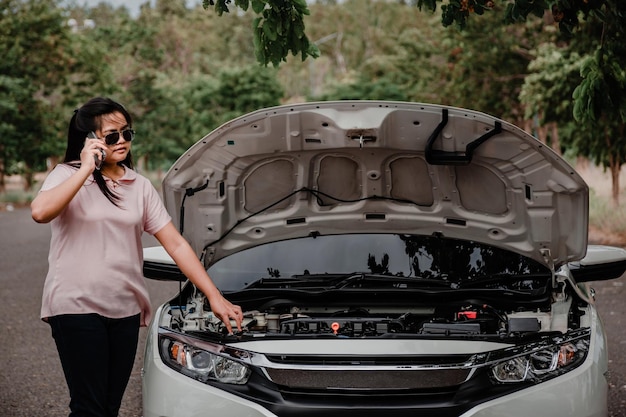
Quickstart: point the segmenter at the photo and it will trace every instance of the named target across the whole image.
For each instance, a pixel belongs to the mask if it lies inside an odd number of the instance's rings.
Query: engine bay
[[[572,304],[572,297],[563,296],[554,300],[545,308],[524,309],[519,307],[514,311],[505,311],[488,304],[470,300],[415,306],[366,306],[360,307],[301,305],[282,300],[269,308],[255,309],[245,309],[241,332],[236,331],[234,336],[247,337],[277,337],[281,338],[306,337],[378,338],[383,337],[487,337],[499,339],[517,337],[527,337],[533,334],[549,332],[565,332],[571,329],[582,327],[586,308]],[[186,298],[186,303],[171,303],[161,320],[161,325],[176,331],[209,337],[224,337],[229,333],[219,318],[212,313],[207,298],[197,290]],[[232,322],[233,330],[236,323]]]

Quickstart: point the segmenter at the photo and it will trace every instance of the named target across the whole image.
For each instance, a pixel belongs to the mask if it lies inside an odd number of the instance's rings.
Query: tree
[[[403,101],[409,101],[405,91],[402,90],[400,86],[385,78],[381,78],[374,80],[368,79],[362,76],[356,82],[348,84],[340,84],[331,89],[317,98],[322,101],[333,100],[380,100]]]
[[[516,0],[508,3],[504,16],[505,23],[526,21],[529,15],[544,16],[547,9],[552,19],[558,24],[561,32],[569,38],[566,44],[568,53],[575,53],[583,58],[575,64],[580,66],[580,78],[578,85],[568,86],[572,76],[569,72],[566,79],[557,81],[563,86],[568,85],[567,90],[557,91],[553,87],[550,94],[543,94],[547,99],[537,107],[538,101],[530,98],[531,84],[539,82],[539,77],[527,81],[526,102],[539,111],[544,121],[557,122],[557,114],[547,115],[543,112],[558,111],[564,107],[563,93],[573,97],[572,114],[577,124],[576,129],[571,128],[563,129],[570,134],[569,143],[578,152],[582,152],[610,170],[613,181],[613,203],[618,205],[619,183],[619,173],[626,156],[626,147],[624,135],[624,124],[626,117],[626,13],[618,0],[598,0],[594,1],[580,0]],[[443,26],[455,24],[464,29],[472,13],[480,15],[494,8],[494,0],[460,0],[441,5]],[[417,0],[418,7],[434,11],[441,0]],[[558,117],[562,125],[569,125],[569,116],[565,119]],[[554,76],[543,72],[544,80]],[[558,107],[552,107],[556,99]]]
[[[594,44],[599,49],[594,55],[592,50],[586,51],[593,54],[591,59],[586,63],[581,82],[574,97],[574,117],[578,120],[597,120],[606,112],[617,112],[623,120],[626,120],[625,94],[626,90],[625,78],[621,59],[624,55],[624,41],[626,33],[626,13],[617,0],[598,0],[594,1],[580,0],[516,0],[507,4],[504,19],[507,23],[526,21],[529,15],[533,14],[542,18],[547,9],[563,33],[570,34],[581,27],[581,23],[596,22],[600,24],[602,29],[596,32],[597,40]],[[481,15],[494,8],[494,0],[461,0],[442,5],[442,22],[445,27],[455,23],[463,29],[472,14]],[[418,7],[434,11],[441,0],[417,0]]]
[[[88,46],[76,41],[71,35],[71,30],[62,11],[53,0],[36,1],[0,0],[0,48],[3,52],[3,58],[0,62],[0,110],[2,117],[0,145],[0,188],[4,188],[4,174],[24,174],[27,189],[32,185],[34,171],[45,169],[46,157],[57,152],[64,142],[66,101],[83,85],[97,86],[104,79],[98,65],[101,60]],[[88,56],[84,62],[79,59],[80,55]]]
[[[0,186],[0,192],[5,190],[5,175],[18,171],[14,165],[19,160],[18,153],[20,136],[19,127],[17,123],[21,118],[20,114],[22,109],[19,103],[26,103],[30,101],[30,97],[22,79],[1,74],[0,77]]]
[[[303,17],[310,13],[307,5],[306,0],[234,0],[234,5],[246,11],[250,7],[259,16],[254,20],[252,29],[254,34],[255,52],[258,61],[265,65],[272,64],[277,67],[290,52],[295,56],[300,54],[303,61],[308,57],[319,57],[319,51],[316,45],[311,43],[304,31],[305,27]],[[230,11],[228,6],[229,0],[203,0],[203,8],[213,7],[219,16]]]
[[[502,19],[508,24],[526,21],[531,14],[542,18],[547,9],[563,33],[569,34],[578,28],[581,22],[587,20],[596,20],[604,24],[599,43],[600,52],[594,55],[593,62],[586,65],[587,69],[575,98],[575,116],[579,121],[586,117],[598,119],[603,111],[617,108],[622,118],[626,118],[623,72],[615,71],[621,66],[618,57],[623,56],[622,52],[626,30],[626,12],[622,10],[617,0],[598,0],[594,1],[580,0],[516,0],[508,2]],[[276,67],[290,53],[302,55],[302,59],[318,56],[319,51],[315,44],[310,43],[305,33],[303,16],[310,14],[305,0],[234,0],[234,5],[246,11],[250,5],[254,11],[261,16],[254,20],[254,25],[257,59],[263,64],[273,63]],[[440,2],[442,23],[446,27],[455,24],[462,29],[466,28],[471,15],[485,15],[495,9],[495,0],[463,0],[444,3],[444,0],[412,0],[420,10],[425,9],[434,12]],[[218,14],[229,12],[227,0],[203,0],[204,8],[214,7]],[[598,84],[598,79],[613,80]],[[617,86],[618,90],[605,89],[611,86]]]
[[[437,102],[440,97],[438,91],[442,85],[441,75],[445,69],[445,62],[440,56],[445,48],[441,41],[444,30],[437,20],[413,7],[401,3],[375,0],[347,0],[336,4],[332,2],[310,3],[310,24],[308,31],[321,53],[320,57],[303,65],[297,58],[289,59],[279,69],[281,81],[285,87],[287,100],[316,100],[343,97]]]
[[[528,67],[529,74],[525,77],[520,96],[520,101],[525,109],[525,117],[529,124],[525,129],[531,133],[535,132],[539,139],[548,144],[557,152],[561,154],[562,146],[568,148],[569,153],[576,153],[569,135],[562,135],[559,131],[575,133],[577,129],[564,129],[570,124],[576,124],[572,117],[573,112],[572,93],[581,80],[580,72],[582,57],[577,53],[565,50],[552,42],[539,45],[533,52],[535,59],[531,61]]]
[[[60,33],[49,56],[65,65],[47,66],[40,80],[32,81],[41,65],[31,65],[24,73],[10,70],[20,67],[21,54],[11,49],[15,45],[29,45],[34,60],[49,32],[32,28],[35,20],[47,14],[39,10],[17,16],[13,11],[1,15],[0,46],[8,45],[0,76],[0,127],[5,145],[1,150],[14,171],[30,165],[42,167],[46,157],[63,155],[65,130],[72,110],[92,95],[108,95],[124,103],[132,112],[138,133],[135,156],[140,156],[153,167],[164,167],[194,141],[225,120],[255,108],[291,101],[344,98],[366,98],[433,102],[473,108],[503,117],[523,127],[525,111],[517,99],[525,77],[528,81],[527,94],[538,98],[522,104],[528,105],[527,119],[536,119],[535,114],[560,127],[567,150],[596,148],[582,146],[579,139],[570,135],[583,130],[566,127],[576,103],[581,103],[580,116],[594,114],[601,126],[619,126],[611,119],[620,112],[622,98],[617,94],[605,102],[601,93],[606,88],[620,92],[620,67],[607,65],[626,56],[606,34],[622,30],[604,16],[581,13],[577,26],[563,26],[572,30],[547,32],[554,24],[528,13],[490,3],[466,3],[462,31],[446,29],[441,23],[443,9],[431,14],[420,11],[420,2],[365,0],[299,2],[292,0],[221,0],[187,8],[185,0],[159,0],[143,4],[139,17],[131,17],[125,8],[115,8],[103,3],[92,9],[74,6],[59,12],[55,1],[1,1],[17,10],[35,4],[52,9],[61,17],[50,26]],[[549,41],[578,53],[565,79],[552,79],[546,92],[546,76],[565,72],[526,66],[541,54],[538,44]],[[596,80],[579,93],[595,99],[571,101],[571,93],[584,80],[577,71],[586,63],[586,80]],[[299,48],[309,45],[324,55],[303,65],[301,60],[314,56]],[[33,139],[20,145],[22,125],[31,130]],[[28,121],[20,122],[23,107],[35,110]],[[304,16],[311,16],[307,28],[313,42],[303,35]],[[267,47],[261,55],[254,55],[254,36],[258,44]],[[610,105],[616,110],[611,115],[595,111]],[[431,4],[456,7],[458,2],[435,1]],[[289,30],[277,16],[290,16]],[[615,142],[616,132],[609,132],[613,149],[619,149]],[[599,160],[611,161],[606,151]],[[551,102],[557,100],[562,105],[558,110]],[[238,7],[237,13],[228,13],[228,8]],[[502,20],[510,14],[513,24]],[[21,31],[8,31],[21,24]],[[43,89],[29,87],[45,85],[54,82]],[[424,10],[430,2],[421,1]],[[621,160],[612,156],[614,165]],[[10,15],[15,22],[7,24]]]
[[[85,44],[106,49],[106,62],[102,63],[114,79],[113,88],[105,89],[93,85],[89,91],[82,91],[81,101],[93,95],[108,95],[124,104],[133,116],[137,139],[133,147],[135,157],[142,168],[158,169],[165,168],[194,142],[222,120],[221,110],[210,98],[214,97],[220,84],[220,73],[226,69],[255,63],[250,30],[246,31],[252,21],[251,12],[220,16],[203,14],[200,6],[188,10],[184,0],[158,0],[142,5],[139,17],[132,18],[124,7],[115,8],[103,3],[92,9],[69,8],[71,19],[81,22],[87,19],[93,22],[91,29],[72,34],[86,36]],[[257,70],[266,71],[256,65]],[[198,36],[200,32],[207,36]]]
[[[478,19],[468,21],[462,31],[448,31],[443,35],[446,40],[447,74],[447,82],[442,90],[443,103],[459,107],[469,108],[495,115],[523,127],[527,119],[519,100],[519,95],[525,78],[528,72],[527,67],[534,58],[530,51],[536,48],[537,44],[550,38],[551,34],[541,31],[542,21],[539,19],[531,19],[523,24],[505,24],[498,14],[500,6],[494,6],[492,12]],[[489,35],[485,36],[486,30]]]
[[[626,102],[624,96],[626,92],[626,48],[623,41],[624,29],[616,23],[621,19],[619,10],[607,12],[600,18],[595,13],[590,13],[578,23],[577,29],[569,35],[563,47],[548,43],[537,50],[537,57],[529,67],[531,73],[526,79],[521,100],[527,104],[527,111],[539,115],[541,124],[558,125],[559,138],[570,153],[587,157],[611,172],[612,182],[612,198],[614,205],[619,205],[619,174],[626,157],[626,142],[624,136],[624,124],[626,112]]]
[[[580,132],[574,131],[573,143],[580,152],[592,158],[610,171],[612,180],[612,199],[615,206],[619,206],[619,193],[620,187],[619,180],[621,168],[626,159],[626,143],[624,123],[626,119],[626,100],[623,96],[626,91],[626,73],[624,69],[626,65],[626,48],[615,47],[608,50],[599,49],[592,55],[586,55],[581,64],[581,74],[583,81],[574,91],[574,116],[582,128]],[[587,136],[586,141],[580,141],[581,137]]]
[[[137,85],[146,101],[142,107],[143,113],[137,118],[136,125],[137,135],[139,139],[136,146],[137,153],[151,169],[159,170],[168,166],[181,155],[194,143],[215,128],[231,119],[257,109],[279,105],[283,92],[280,85],[276,79],[274,70],[253,65],[221,71],[216,77],[200,74],[186,78],[184,82],[174,82],[163,74],[158,75],[158,79],[147,79],[141,84]]]

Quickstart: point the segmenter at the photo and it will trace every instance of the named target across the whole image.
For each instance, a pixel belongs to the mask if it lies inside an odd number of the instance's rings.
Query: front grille
[[[284,369],[266,368],[267,375],[276,384],[294,389],[354,389],[383,390],[414,390],[446,388],[461,385],[469,376],[471,369],[432,369],[428,370],[396,369],[338,370],[326,369],[320,370]]]

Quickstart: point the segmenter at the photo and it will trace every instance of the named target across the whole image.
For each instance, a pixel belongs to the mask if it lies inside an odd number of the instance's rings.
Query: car
[[[584,180],[564,159],[539,140],[504,120],[480,112],[447,106],[420,103],[353,100],[290,104],[259,110],[234,119],[201,138],[173,164],[162,182],[164,205],[224,296],[244,310],[243,329],[230,333],[212,312],[206,297],[188,281],[160,246],[144,249],[144,273],[147,278],[180,281],[180,293],[157,309],[148,330],[143,369],[143,415],[147,417],[219,416],[224,417],[359,416],[607,416],[607,342],[590,282],[618,278],[626,269],[625,249],[588,244],[589,190]]]

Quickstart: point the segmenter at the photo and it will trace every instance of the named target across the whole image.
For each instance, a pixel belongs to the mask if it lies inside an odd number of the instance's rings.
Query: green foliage
[[[626,121],[626,98],[624,94],[626,90],[626,72],[623,65],[626,65],[626,59],[622,56],[614,56],[613,51],[598,49],[594,55],[589,55],[582,63],[580,71],[582,82],[575,89],[573,93],[574,103],[573,113],[576,120],[583,122],[596,122],[602,117]]]
[[[0,0],[0,48],[4,55],[0,65],[0,188],[4,174],[21,173],[30,176],[33,171],[46,169],[46,159],[63,157],[67,124],[73,110],[95,94],[109,96],[125,104],[134,116],[137,135],[134,154],[151,167],[166,167],[191,144],[231,116],[251,106],[277,105],[283,94],[273,72],[256,65],[244,74],[239,70],[255,62],[250,26],[253,20],[250,13],[218,17],[187,9],[183,0],[157,0],[154,5],[143,4],[139,18],[132,18],[124,7],[116,9],[104,3],[92,9],[82,7],[60,8],[55,0],[36,1]],[[208,40],[197,34],[214,32],[213,39]],[[239,77],[240,85],[222,73]],[[232,89],[222,83],[238,87],[234,98]]]
[[[69,81],[70,74],[77,69],[72,53],[73,45],[68,27],[64,23],[64,18],[61,9],[57,8],[55,2],[50,0],[34,1],[0,0],[0,48],[3,52],[3,58],[0,62],[0,106],[2,135],[0,139],[0,182],[6,174],[25,174],[29,182],[34,170],[45,168],[44,161],[49,152],[56,147],[50,144],[57,139],[57,125],[50,115],[56,115],[63,104],[63,92]]]
[[[136,127],[138,140],[134,146],[149,168],[166,168],[194,143],[215,128],[233,118],[260,108],[278,105],[282,94],[282,90],[272,70],[254,65],[240,68],[233,68],[220,72],[217,77],[198,74],[181,80],[173,80],[161,74],[155,78],[150,77],[143,80],[137,87],[146,101],[136,105],[144,111],[137,119]]]
[[[506,24],[525,22],[529,16],[543,17],[546,10],[549,10],[563,32],[570,33],[579,25],[579,12],[585,18],[589,16],[602,17],[604,6],[610,7],[617,6],[616,0],[597,0],[593,1],[585,0],[515,0],[506,2],[506,7],[503,18]],[[442,25],[447,26],[455,24],[461,28],[465,28],[472,14],[481,15],[486,11],[493,9],[495,5],[495,0],[414,0],[420,10],[424,9],[434,12],[437,8],[437,3],[441,3],[442,15]]]
[[[626,22],[626,14],[620,10],[616,2],[604,1],[579,8],[584,19],[576,20],[577,30],[568,32],[568,42],[565,47],[550,46],[551,52],[539,51],[538,58],[528,67],[533,73],[526,78],[525,87],[521,98],[528,106],[526,111],[544,115],[544,120],[558,123],[562,145],[572,154],[586,156],[599,165],[610,169],[616,182],[626,155],[626,141],[624,137],[624,123],[626,119],[626,47],[624,41]],[[618,182],[613,187],[613,200],[617,203]]]
[[[443,103],[459,107],[469,108],[495,115],[521,125],[524,120],[524,111],[519,101],[519,96],[531,57],[527,52],[548,36],[540,31],[542,23],[539,19],[530,19],[526,24],[508,25],[504,23],[496,8],[493,12],[475,20],[468,21],[464,31],[447,31],[444,35],[447,57],[446,83],[442,87],[442,95]],[[489,36],[484,36],[485,27],[489,27]]]
[[[20,112],[21,108],[20,103],[25,103],[30,100],[30,92],[24,86],[24,80],[6,75],[0,75],[0,165],[3,169],[0,175],[10,174],[13,173],[12,165],[19,159],[19,148],[20,134],[19,130]]]
[[[494,0],[451,0],[446,4],[442,4],[441,7],[442,12],[441,17],[442,24],[446,27],[455,24],[462,29],[466,27],[469,16],[473,13],[477,15],[481,15],[490,10],[494,7]],[[437,2],[444,2],[441,0],[416,0],[417,6],[420,10],[425,9],[435,13],[437,7]],[[526,0],[517,0],[520,2]]]
[[[545,10],[549,8],[549,2],[542,0],[519,0],[512,3],[507,4],[505,15],[505,19],[510,22],[518,22],[525,21],[529,15],[534,15],[538,17],[542,17]]]
[[[580,56],[578,52],[562,48],[553,43],[543,43],[532,51],[536,58],[528,64],[529,74],[525,77],[519,99],[525,108],[525,118],[530,119],[537,115],[541,116],[540,123],[543,124],[553,122],[563,125],[571,119],[573,110],[572,92],[581,82],[580,68],[585,58]]]
[[[329,91],[317,98],[322,101],[333,100],[380,100],[403,101],[409,101],[409,98],[400,86],[385,78],[373,80],[361,78],[355,82],[348,84],[339,84],[329,89]]]
[[[626,38],[626,12],[618,0],[515,0],[507,3],[503,20],[508,24],[526,21],[532,15],[542,18],[547,10],[550,16],[559,26],[561,32],[569,36],[575,35],[574,31],[586,26],[599,24],[602,28],[595,32],[597,46],[600,50],[584,63],[581,83],[576,89],[574,99],[574,115],[577,120],[596,120],[602,111],[617,111],[624,119],[624,107],[623,103],[624,89],[623,74]],[[442,0],[416,0],[417,8],[435,11],[438,3],[442,3],[442,25],[447,26],[455,23],[462,28],[466,27],[472,13],[479,15],[488,9],[494,9],[494,0],[450,0],[446,3]],[[587,49],[585,53],[593,52]]]
[[[322,53],[321,57],[309,63],[305,68],[296,60],[289,62],[279,70],[289,96],[305,95],[309,100],[334,99],[341,97],[382,98],[418,101],[439,101],[438,90],[441,84],[442,70],[441,56],[443,52],[440,39],[444,30],[437,20],[411,6],[395,2],[348,0],[339,4],[311,4],[311,24],[308,30]]]
[[[279,105],[284,92],[276,78],[275,71],[267,68],[260,68],[256,66],[246,66],[248,67],[224,70],[219,75],[219,84],[213,104],[222,116],[223,122],[260,108]]]
[[[571,152],[586,152],[600,163],[619,164],[621,149],[619,127],[624,125],[625,16],[615,0],[518,0],[514,1],[458,0],[422,0],[410,2],[374,0],[315,1],[293,0],[214,0],[188,9],[184,0],[159,0],[142,4],[139,17],[132,18],[126,9],[103,3],[94,8],[78,7],[60,8],[57,1],[0,0],[0,49],[4,54],[0,66],[0,151],[5,169],[23,173],[44,167],[46,157],[63,156],[66,126],[73,109],[94,95],[108,95],[124,103],[134,116],[137,139],[133,152],[150,168],[164,168],[191,144],[222,123],[245,112],[290,101],[351,98],[423,101],[471,108],[495,114],[520,125],[528,118],[559,124],[563,145]],[[575,23],[564,10],[577,10]],[[548,20],[557,18],[561,32]],[[445,28],[442,22],[464,30]],[[549,8],[543,19],[535,18]],[[577,121],[571,119],[576,105]],[[76,23],[69,27],[68,18]]]
[[[63,26],[61,10],[54,8],[54,1],[27,1],[4,0],[0,2],[0,23],[0,41],[2,45],[3,58],[0,62],[0,74],[11,75],[30,80],[36,85],[31,88],[41,89],[43,94],[49,94],[59,83],[57,74],[62,73],[63,69],[68,62],[67,50],[62,47],[68,43],[68,31]]]
[[[300,54],[303,62],[307,57],[318,58],[319,50],[315,44],[310,43],[305,33],[304,16],[310,14],[306,0],[234,0],[235,6],[245,10],[251,5],[254,12],[259,16],[254,19],[253,26],[255,52],[257,60],[264,65],[273,64],[276,68],[281,62],[286,60],[287,55],[291,52],[294,56]],[[203,0],[203,8],[214,7],[218,15],[229,12],[229,0]]]
[[[626,51],[626,13],[617,1],[605,0],[598,4],[588,5],[591,9],[586,13],[587,17],[581,25],[582,31],[576,33],[570,48],[585,48],[588,57],[583,63],[581,70],[582,81],[574,92],[574,117],[581,122],[591,122],[603,119],[625,122],[626,118]]]

